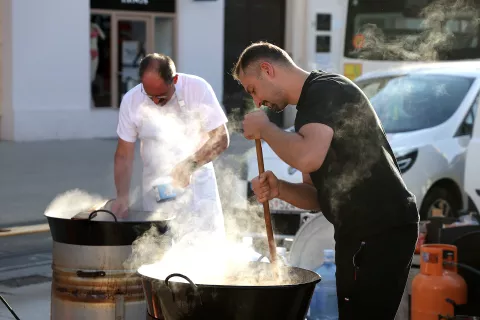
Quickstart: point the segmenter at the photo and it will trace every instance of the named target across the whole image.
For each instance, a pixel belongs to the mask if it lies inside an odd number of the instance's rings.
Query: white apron
[[[143,210],[148,211],[174,213],[176,217],[172,227],[175,239],[194,238],[204,235],[211,237],[225,238],[224,219],[213,165],[211,162],[197,169],[193,175],[189,186],[177,194],[176,200],[157,203],[154,187],[169,181],[170,175],[176,164],[195,153],[208,136],[200,131],[201,125],[198,118],[187,106],[176,88],[177,92],[165,106],[157,106],[152,103],[145,104],[142,108],[141,122],[138,130],[141,143],[141,154],[143,162]]]

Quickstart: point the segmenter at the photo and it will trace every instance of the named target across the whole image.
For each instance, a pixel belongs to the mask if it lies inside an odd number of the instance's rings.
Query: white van
[[[460,210],[471,209],[472,198],[480,210],[480,174],[475,172],[475,166],[480,166],[480,120],[476,117],[480,98],[480,63],[476,62],[462,63],[427,64],[367,73],[355,80],[356,84],[365,92],[382,121],[389,141],[395,154],[405,183],[415,196],[422,220],[429,218],[435,208],[436,215],[440,211],[445,216],[455,217]],[[265,169],[273,171],[279,178],[296,184],[301,181],[301,173],[290,167],[279,158],[267,144],[263,143]],[[258,174],[256,155],[255,148],[246,153],[247,183]],[[466,150],[471,140],[473,121],[477,122],[469,162],[470,167],[466,176],[469,198],[464,190],[465,182],[465,164]],[[281,211],[296,211],[292,207],[277,199],[271,202],[272,212]]]
[[[467,149],[465,173],[465,190],[471,201],[471,208],[468,208],[473,211],[480,212],[480,174],[479,170],[480,164],[480,117],[476,116],[473,125],[472,136],[469,145]],[[480,97],[477,101],[476,111],[475,114],[478,115],[480,111]]]

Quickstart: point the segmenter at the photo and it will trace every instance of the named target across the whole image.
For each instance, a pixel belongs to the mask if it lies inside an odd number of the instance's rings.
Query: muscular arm
[[[208,133],[209,139],[205,143],[191,158],[193,160],[197,162],[199,166],[201,166],[214,160],[229,146],[229,140],[228,131],[225,124],[213,130]]]
[[[314,187],[309,174],[303,174],[303,183],[291,183],[283,180],[279,180],[279,194],[278,198],[293,205],[294,206],[301,209],[316,211],[320,211],[320,206],[318,201],[317,192],[316,188]]]
[[[325,125],[318,123],[310,123],[303,126],[298,133],[292,133],[286,132],[270,122],[261,133],[262,137],[279,157],[286,163],[304,173],[309,173],[318,170],[323,163],[331,143],[333,135],[333,129]]]
[[[134,156],[135,148],[135,144],[130,142],[125,141],[119,138],[115,154],[114,161],[114,176],[115,184],[117,192],[117,199],[121,198],[128,199],[131,179]]]

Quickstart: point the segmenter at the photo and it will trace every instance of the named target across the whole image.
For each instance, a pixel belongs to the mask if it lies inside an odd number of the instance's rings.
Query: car
[[[471,139],[473,123],[478,109],[480,86],[480,62],[459,63],[455,62],[438,64],[430,63],[389,70],[366,73],[354,81],[370,100],[382,124],[389,142],[393,150],[404,181],[410,191],[415,195],[421,219],[425,220],[432,216],[456,217],[461,210],[472,204],[464,190],[464,178],[466,149]],[[301,173],[281,160],[265,142],[263,144],[265,170],[271,170],[281,179],[296,183],[303,181]],[[246,179],[247,195],[252,196],[250,181],[258,175],[258,171],[255,148],[246,152]],[[276,199],[270,203],[272,213],[280,211],[303,212],[301,210]],[[287,131],[294,131],[291,126]]]
[[[465,173],[465,192],[471,201],[469,211],[475,212],[479,213],[480,205],[480,175],[478,171],[480,164],[480,117],[475,117],[480,110],[480,95],[478,95],[472,110],[473,118],[471,122],[473,126],[471,129],[472,133],[472,137],[467,149]]]

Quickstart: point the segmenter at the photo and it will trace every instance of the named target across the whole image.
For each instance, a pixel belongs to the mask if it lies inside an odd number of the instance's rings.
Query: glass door
[[[115,93],[112,100],[114,106],[119,106],[122,99],[126,92],[137,85],[140,81],[138,74],[139,65],[142,58],[149,53],[153,52],[152,17],[120,16],[116,16],[114,23],[114,32],[117,51],[114,55],[112,70],[116,70],[116,77],[114,77],[113,90]]]

